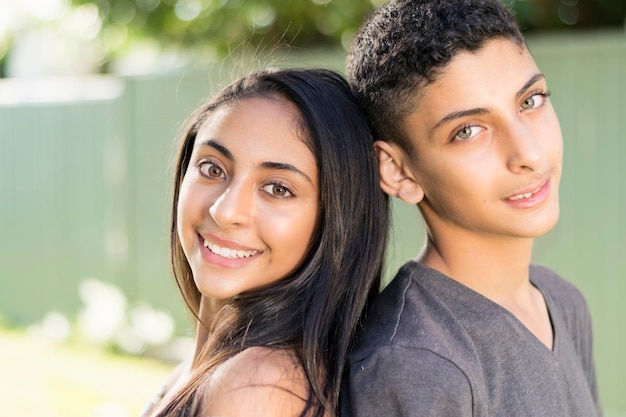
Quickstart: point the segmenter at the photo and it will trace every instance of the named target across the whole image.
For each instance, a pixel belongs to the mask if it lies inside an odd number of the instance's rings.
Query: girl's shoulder
[[[189,377],[191,368],[191,357],[176,366],[170,374],[161,389],[145,408],[142,414],[142,417],[148,416],[150,412],[154,412],[155,406],[161,403],[165,397],[171,397],[179,388],[185,384]]]
[[[247,349],[226,361],[217,368],[213,374],[206,390],[204,413],[211,416],[297,416],[303,411],[309,391],[309,385],[304,370],[293,351],[285,349],[274,349],[266,347],[253,347]]]
[[[191,372],[191,368],[192,358],[190,357],[183,361],[178,364],[173,370],[166,381],[165,386],[166,392],[168,392],[174,387],[181,384],[181,382],[185,382],[188,378]]]
[[[282,385],[287,382],[291,386],[296,382],[306,383],[306,377],[301,364],[293,351],[289,349],[262,347],[258,346],[248,348],[221,364],[214,373],[212,381],[220,381],[224,383],[236,383],[258,385],[271,385],[275,384]],[[304,393],[308,392],[308,382],[304,387]]]

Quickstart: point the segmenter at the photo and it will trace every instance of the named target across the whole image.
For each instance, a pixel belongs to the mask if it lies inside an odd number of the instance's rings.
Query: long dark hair
[[[336,413],[339,389],[347,355],[363,310],[369,299],[378,292],[388,232],[388,197],[380,190],[377,164],[370,131],[364,113],[353,97],[343,77],[330,70],[292,69],[256,72],[241,78],[225,88],[194,113],[182,137],[175,167],[170,244],[173,273],[187,305],[198,320],[201,295],[195,285],[190,267],[184,255],[177,232],[177,206],[181,183],[188,166],[195,138],[200,127],[211,113],[222,105],[253,97],[284,99],[294,104],[298,110],[300,137],[309,146],[317,161],[319,175],[320,211],[317,230],[310,251],[302,265],[293,275],[267,287],[244,294],[221,309],[215,318],[214,328],[192,366],[192,377],[185,387],[170,401],[159,415],[164,416],[180,416],[193,415],[201,409],[203,388],[214,369],[226,360],[252,346],[291,349],[303,367],[311,387],[302,416],[322,416],[325,412]]]

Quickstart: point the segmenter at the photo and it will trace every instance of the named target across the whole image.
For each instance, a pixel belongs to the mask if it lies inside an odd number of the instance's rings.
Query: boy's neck
[[[486,235],[475,235],[469,232],[461,232],[464,236],[453,235],[446,239],[433,239],[429,233],[425,250],[418,256],[417,261],[439,271],[479,293],[495,301],[504,298],[509,298],[519,291],[525,291],[530,284],[529,277],[529,269],[532,253],[533,239],[510,238]]]
[[[471,236],[456,236],[450,239],[433,240],[429,233],[425,250],[415,260],[442,273],[482,295],[510,312],[550,350],[553,346],[553,334],[548,310],[542,294],[530,281],[529,270],[532,252],[533,239],[509,238],[494,236],[478,236],[470,234]]]

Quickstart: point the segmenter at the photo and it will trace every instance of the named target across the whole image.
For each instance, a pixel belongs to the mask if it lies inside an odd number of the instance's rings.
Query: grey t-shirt
[[[510,312],[471,289],[436,271],[415,262],[408,262],[399,272],[378,298],[365,323],[365,329],[351,355],[341,400],[341,417],[439,416],[444,417],[470,416],[479,417],[592,417],[601,415],[598,399],[592,352],[591,322],[585,300],[578,290],[548,269],[537,266],[530,266],[530,280],[544,295],[553,325],[555,339],[553,349],[548,349]]]

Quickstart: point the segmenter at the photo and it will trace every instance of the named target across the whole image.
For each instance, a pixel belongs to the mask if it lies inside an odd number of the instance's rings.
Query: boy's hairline
[[[509,40],[518,46],[523,50],[527,50],[532,56],[532,53],[524,37],[520,39],[512,36],[494,36],[484,40],[478,48],[474,50],[463,48],[457,49],[451,57],[445,64],[431,68],[431,72],[428,75],[413,83],[412,87],[404,89],[403,94],[406,98],[406,105],[402,112],[398,114],[397,124],[399,125],[400,137],[386,137],[378,133],[378,140],[398,145],[410,160],[413,160],[415,153],[413,144],[407,131],[404,126],[406,121],[417,109],[426,93],[423,91],[436,82],[445,70],[459,54],[466,53],[475,54],[484,49],[487,44],[493,41],[500,40]]]

